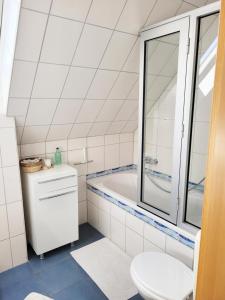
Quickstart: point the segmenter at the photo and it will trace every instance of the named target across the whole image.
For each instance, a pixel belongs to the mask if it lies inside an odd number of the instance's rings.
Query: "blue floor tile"
[[[80,239],[74,243],[73,248],[69,245],[61,247],[46,254],[44,260],[40,260],[39,258],[29,246],[28,251],[29,263],[27,263],[0,274],[0,300],[23,300],[30,292],[38,292],[50,297],[57,299],[94,299],[107,299],[104,295],[88,275],[75,261],[70,254],[71,251],[80,248],[98,240],[104,236],[87,223],[79,227]],[[76,298],[72,297],[70,295],[76,295]]]
[[[103,293],[95,284],[90,278],[85,278],[85,279],[70,286],[65,289],[62,290],[58,293],[54,295],[53,296],[55,300],[72,300],[76,299],[83,300],[106,300],[107,298]]]
[[[130,300],[145,300],[141,297],[142,296],[138,294],[129,299]]]

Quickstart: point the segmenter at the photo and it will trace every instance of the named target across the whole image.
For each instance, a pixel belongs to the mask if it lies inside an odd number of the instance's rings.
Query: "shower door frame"
[[[141,54],[140,77],[140,91],[139,98],[140,96],[139,109],[139,136],[142,142],[139,149],[138,192],[138,206],[148,210],[152,213],[176,225],[178,209],[178,191],[179,175],[180,155],[182,146],[181,142],[183,131],[183,116],[185,83],[186,73],[186,64],[182,63],[187,61],[189,42],[189,20],[188,16],[172,22],[169,22],[151,30],[142,33],[141,38]],[[173,134],[173,139],[172,170],[171,174],[172,176],[171,200],[170,215],[142,201],[143,195],[143,185],[142,181],[143,173],[143,156],[144,138],[145,108],[145,76],[146,68],[145,70],[146,58],[146,43],[152,40],[169,35],[175,33],[179,33],[178,57],[177,70],[177,75],[175,112],[175,118]],[[172,200],[176,198],[176,202]]]
[[[199,229],[195,227],[195,226],[185,222],[186,192],[186,187],[188,183],[188,175],[189,153],[192,122],[191,115],[194,101],[195,77],[196,73],[198,38],[198,26],[200,18],[220,11],[220,2],[216,2],[203,7],[202,7],[181,15],[172,18],[154,25],[151,25],[144,28],[141,33],[140,50],[140,76],[139,83],[140,87],[139,92],[139,133],[138,137],[140,142],[138,148],[138,206],[139,206],[191,233],[195,234]],[[155,38],[162,36],[162,31],[161,30],[164,26],[172,28],[175,23],[183,20],[187,18],[189,23],[188,38],[188,42],[186,45],[187,52],[185,52],[186,62],[185,75],[184,73],[185,83],[183,109],[180,108],[180,112],[182,116],[182,120],[177,121],[177,127],[174,131],[174,136],[180,136],[180,147],[177,147],[173,154],[173,159],[177,159],[177,162],[173,164],[172,176],[173,180],[172,196],[175,201],[174,202],[172,213],[172,218],[169,218],[164,214],[157,210],[152,209],[150,205],[144,204],[142,201],[142,182],[143,154],[144,112],[144,103],[145,57],[145,50],[144,45],[146,40],[153,39],[153,37],[150,38],[150,32],[154,33]],[[178,59],[178,69],[179,67],[179,54]],[[175,158],[175,152],[177,156]]]

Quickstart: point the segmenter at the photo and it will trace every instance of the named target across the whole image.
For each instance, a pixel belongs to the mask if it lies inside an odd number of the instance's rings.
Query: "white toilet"
[[[136,256],[132,261],[130,270],[132,279],[142,297],[147,300],[183,300],[187,299],[192,294],[194,285],[193,280],[194,276],[193,271],[184,264],[178,260],[164,253],[152,252],[145,252]]]

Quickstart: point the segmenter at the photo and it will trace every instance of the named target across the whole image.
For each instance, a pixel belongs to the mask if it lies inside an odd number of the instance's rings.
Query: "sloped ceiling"
[[[123,132],[132,132],[137,128],[138,106],[139,39],[138,32],[142,26],[152,24],[211,2],[206,0],[192,0],[186,1],[176,0],[71,0],[23,0],[21,10],[17,41],[8,107],[8,116],[16,116],[16,122],[19,142],[23,144],[52,140],[111,134]]]

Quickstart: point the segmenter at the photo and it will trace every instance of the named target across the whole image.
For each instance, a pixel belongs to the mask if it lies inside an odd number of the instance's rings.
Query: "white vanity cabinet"
[[[29,242],[37,255],[43,256],[44,253],[56,248],[75,241],[79,239],[78,228],[78,188],[77,171],[73,167],[66,165],[60,165],[48,170],[41,171],[34,173],[23,173],[23,188],[27,237]]]

